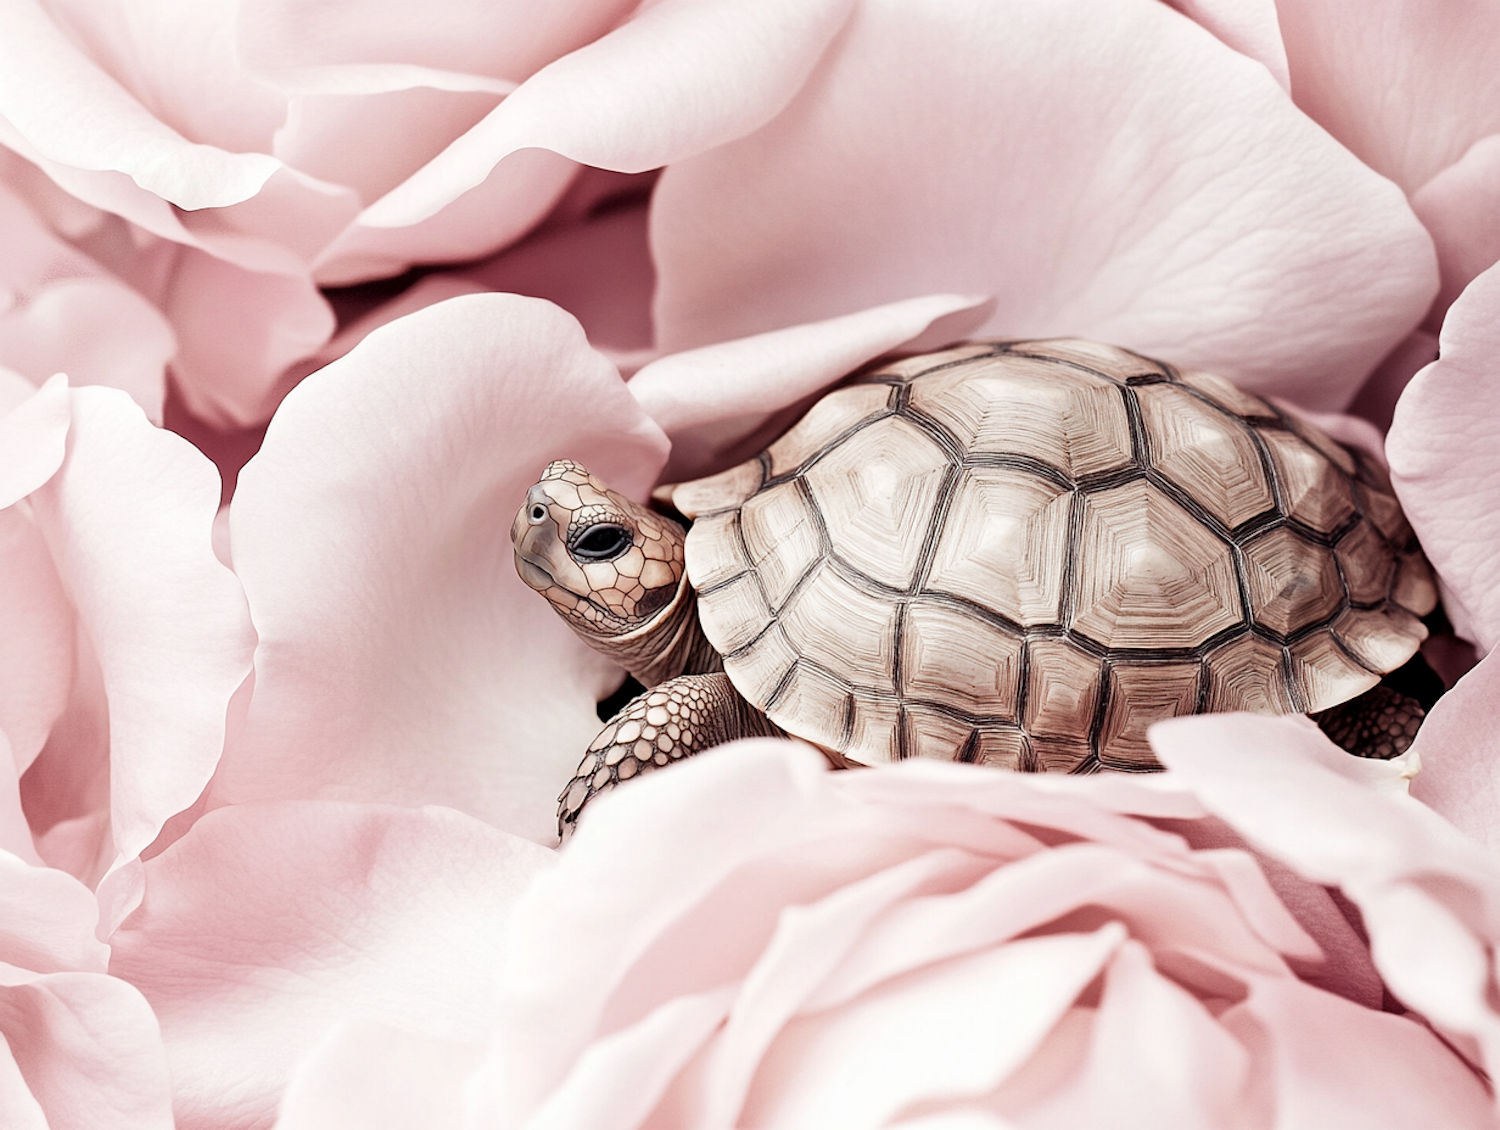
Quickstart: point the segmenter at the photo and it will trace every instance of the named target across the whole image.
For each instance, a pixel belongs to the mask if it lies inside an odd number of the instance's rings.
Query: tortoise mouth
[[[551,591],[565,593],[579,603],[595,609],[606,622],[615,622],[622,626],[615,632],[605,632],[606,636],[629,630],[630,625],[619,616],[618,612],[601,603],[590,594],[576,592],[558,581],[546,566],[517,548],[515,554],[517,572],[527,586],[544,595]]]
[[[560,588],[556,580],[547,569],[529,556],[518,550],[515,554],[517,571],[524,583],[534,590],[541,592],[549,588]]]

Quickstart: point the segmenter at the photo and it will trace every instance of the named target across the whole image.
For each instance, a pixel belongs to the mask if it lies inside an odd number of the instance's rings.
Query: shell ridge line
[[[878,422],[899,414],[889,409],[863,419],[848,427],[823,444],[795,467],[776,475],[771,475],[768,455],[762,455],[763,467],[762,483],[755,493],[799,479],[836,449],[857,433]]]
[[[1084,519],[1085,493],[1075,488],[1072,493],[1065,546],[1058,614],[1058,622],[1070,636],[1074,634],[1072,623],[1076,615],[1078,550],[1081,542]]]
[[[1296,676],[1296,669],[1289,645],[1283,644],[1281,649],[1282,653],[1282,677],[1292,704],[1298,712],[1306,713],[1307,701],[1301,682]]]
[[[940,482],[913,573],[912,579],[904,594],[913,596],[921,593],[926,586],[936,553],[937,545],[946,527],[948,517],[963,471],[961,464],[949,463]]]
[[[980,452],[968,452],[962,457],[961,464],[964,469],[975,468],[992,468],[1016,470],[1049,481],[1065,490],[1070,490],[1085,480],[1074,480],[1066,472],[1032,456],[1016,453]],[[1135,468],[1126,468],[1096,473],[1088,478],[1098,480],[1109,478],[1121,478],[1122,483],[1137,475]]]

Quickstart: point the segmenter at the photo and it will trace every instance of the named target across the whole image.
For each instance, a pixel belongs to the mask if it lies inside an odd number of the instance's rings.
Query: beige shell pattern
[[[1161,718],[1204,711],[1317,712],[1361,694],[1416,653],[1437,596],[1432,574],[1378,464],[1274,405],[1207,373],[1180,370],[1121,349],[1078,340],[972,343],[875,367],[827,394],[763,454],[720,475],[675,487],[673,504],[693,519],[685,559],[704,630],[739,692],[784,729],[862,764],[929,756],[1038,772],[1158,769],[1144,731]]]

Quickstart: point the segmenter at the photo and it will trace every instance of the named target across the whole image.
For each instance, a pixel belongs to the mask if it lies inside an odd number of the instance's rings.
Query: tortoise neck
[[[652,687],[680,675],[709,673],[722,670],[722,659],[703,634],[698,618],[696,593],[684,575],[673,600],[656,616],[635,630],[623,636],[593,637],[589,641],[597,649],[622,666],[643,685]]]

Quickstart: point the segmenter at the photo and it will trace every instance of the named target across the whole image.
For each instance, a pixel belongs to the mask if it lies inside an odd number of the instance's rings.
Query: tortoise
[[[1151,722],[1197,711],[1309,712],[1353,752],[1389,758],[1410,744],[1422,707],[1379,683],[1416,654],[1438,598],[1431,571],[1378,463],[1287,410],[1206,372],[1176,368],[1118,347],[1071,340],[971,342],[869,366],[817,400],[793,427],[756,457],[714,476],[661,489],[655,497],[692,523],[631,502],[569,459],[549,464],[511,527],[518,571],[584,639],[649,688],[607,723],[560,798],[560,832],[566,833],[590,798],[621,781],[739,736],[790,734],[815,744],[839,767],[928,756],[1036,772],[1159,769],[1145,734]]]

